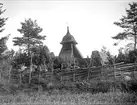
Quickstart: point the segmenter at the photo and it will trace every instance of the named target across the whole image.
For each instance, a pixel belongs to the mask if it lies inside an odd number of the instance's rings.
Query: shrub
[[[105,93],[110,91],[112,89],[110,89],[114,83],[110,82],[106,82],[102,81],[95,82],[91,81],[93,82],[82,81],[84,82],[78,83],[76,84],[77,88],[83,90],[81,91],[85,91],[93,93],[99,93],[100,92]]]
[[[117,81],[116,82],[117,87],[116,88],[120,89],[121,92],[129,92],[134,93],[135,92],[136,94],[137,90],[137,81],[136,80],[124,81],[126,80],[121,81],[123,80],[119,81],[121,80]]]
[[[131,92],[135,92],[136,94],[137,90],[137,80],[132,80],[127,82],[127,87],[130,93]]]

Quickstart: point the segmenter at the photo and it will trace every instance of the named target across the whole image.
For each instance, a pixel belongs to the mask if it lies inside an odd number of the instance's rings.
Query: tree
[[[0,32],[3,32],[4,30],[3,25],[4,27],[6,20],[9,18],[6,18],[0,17]],[[0,3],[0,15],[2,15],[6,10],[7,9],[2,10],[3,5],[4,4]]]
[[[123,32],[118,33],[116,36],[112,37],[114,39],[118,40],[122,40],[126,39],[131,40],[132,37],[134,44],[134,50],[136,49],[137,39],[137,2],[132,2],[134,3],[129,3],[130,9],[126,9],[126,14],[127,14],[126,16],[122,16],[122,19],[121,17],[120,22],[114,22],[114,24],[124,29]]]
[[[126,54],[122,52],[123,48],[120,48],[119,51],[119,53],[115,60],[116,63],[125,62],[126,62]]]
[[[41,65],[48,64],[50,61],[51,57],[50,56],[50,52],[47,46],[46,45],[42,46],[44,45],[38,45],[40,46],[36,46],[32,48],[31,49],[32,53],[34,54],[32,58],[34,59],[32,60],[35,65]]]
[[[0,55],[2,55],[2,54],[7,48],[6,43],[8,39],[8,36],[4,36],[6,37],[2,37],[0,40]]]
[[[137,62],[137,49],[135,50],[129,51],[128,55],[128,59],[129,63],[133,63]]]
[[[64,63],[62,58],[57,56],[58,57],[54,57],[53,63],[54,62],[53,68],[56,69],[61,69],[61,65]]]
[[[107,49],[104,45],[99,53],[102,59],[102,64],[104,65],[109,64],[109,59],[108,61],[109,57],[108,54],[109,50],[108,52]]]
[[[24,35],[21,37],[15,37],[13,38],[14,46],[18,46],[25,47],[25,49],[27,52],[28,56],[30,56],[30,48],[31,48],[37,45],[41,45],[43,44],[42,40],[46,40],[45,39],[46,36],[42,36],[38,33],[42,32],[43,29],[39,27],[36,20],[32,21],[30,18],[27,20],[24,21],[26,22],[21,22],[22,27],[20,28],[22,29],[16,29],[22,34]]]
[[[102,60],[100,56],[99,51],[95,50],[96,51],[92,51],[91,60],[92,58],[92,66],[102,66],[102,62],[101,64]]]
[[[9,35],[8,36],[2,37],[0,39],[0,56],[1,58],[1,54],[7,49],[6,43],[8,39]],[[4,31],[3,25],[4,27],[6,20],[9,18],[6,18],[0,17],[0,33]],[[3,5],[4,4],[0,3],[0,16],[7,10],[2,10]]]

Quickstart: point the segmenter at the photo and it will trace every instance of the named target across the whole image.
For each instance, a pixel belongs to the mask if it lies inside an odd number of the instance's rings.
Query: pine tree
[[[1,32],[5,31],[4,30],[3,26],[5,25],[5,21],[9,18],[6,18],[0,17],[0,33]],[[6,9],[2,10],[3,5],[4,4],[0,3],[0,16],[6,11]]]
[[[6,10],[7,9],[4,10],[2,9],[3,5],[4,4],[0,3],[0,32],[1,34],[4,30],[3,25],[4,27],[6,20],[9,18],[4,18],[1,16]],[[2,37],[0,39],[0,56],[1,58],[1,54],[7,49],[6,43],[8,39],[9,35],[8,36]]]
[[[8,39],[8,36],[4,36],[6,37],[2,37],[0,40],[0,54],[2,54],[7,48],[6,43]]]
[[[129,3],[130,8],[128,9],[126,9],[126,16],[122,16],[122,19],[121,17],[120,22],[114,22],[114,24],[124,29],[123,32],[117,34],[116,36],[112,37],[112,38],[117,40],[120,39],[118,40],[122,40],[126,39],[131,40],[132,37],[134,44],[134,50],[136,49],[137,39],[137,2],[132,2],[134,3]]]
[[[22,25],[21,29],[18,29],[18,31],[22,34],[24,35],[21,37],[15,37],[13,38],[14,46],[20,46],[25,47],[26,50],[28,55],[30,56],[30,49],[35,46],[37,45],[41,45],[44,43],[40,40],[45,40],[45,37],[47,36],[43,36],[39,35],[40,31],[41,33],[43,29],[39,27],[36,20],[32,21],[31,19],[27,19],[29,20],[25,20],[25,22],[21,22],[21,27]]]

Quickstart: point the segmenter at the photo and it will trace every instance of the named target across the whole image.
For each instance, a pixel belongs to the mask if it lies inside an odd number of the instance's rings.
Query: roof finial
[[[67,26],[67,33],[69,33],[69,26]]]
[[[67,32],[69,32],[69,26],[67,26]]]
[[[67,35],[69,33],[69,29],[68,22],[66,23],[67,25]]]

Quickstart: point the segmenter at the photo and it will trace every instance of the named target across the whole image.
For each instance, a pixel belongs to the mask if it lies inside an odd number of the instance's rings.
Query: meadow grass
[[[103,93],[99,93],[95,94],[83,92],[79,93],[72,93],[64,91],[65,92],[61,92],[58,90],[53,90],[51,93],[47,92],[37,92],[25,93],[21,92],[17,94],[13,95],[10,94],[6,95],[0,96],[0,105],[96,105],[100,104],[105,105],[133,105],[137,104],[137,96],[133,94],[129,93],[113,92]]]

